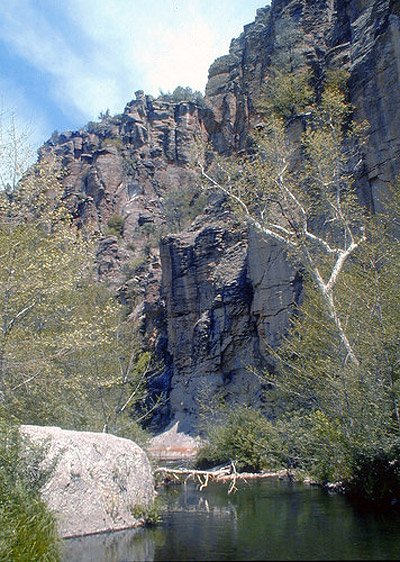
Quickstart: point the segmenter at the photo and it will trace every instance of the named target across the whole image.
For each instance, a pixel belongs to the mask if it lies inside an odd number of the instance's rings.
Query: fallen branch
[[[178,481],[184,480],[185,482],[190,479],[198,480],[200,490],[205,489],[210,481],[219,482],[231,482],[227,493],[229,494],[237,490],[236,485],[236,481],[241,480],[262,479],[276,477],[281,478],[291,476],[287,471],[253,473],[245,472],[237,472],[234,462],[229,465],[210,470],[178,469],[160,467],[155,469],[154,474],[162,474],[164,482],[172,479]]]

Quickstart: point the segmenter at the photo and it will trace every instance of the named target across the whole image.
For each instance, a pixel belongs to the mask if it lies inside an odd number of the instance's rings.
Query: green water
[[[220,560],[400,560],[400,516],[398,510],[380,513],[358,508],[339,495],[326,493],[320,489],[285,481],[270,480],[238,485],[239,491],[227,496],[227,486],[211,484],[201,492],[191,485],[165,490],[160,493],[165,503],[161,525],[155,528],[125,531],[65,541],[65,562],[102,562]]]

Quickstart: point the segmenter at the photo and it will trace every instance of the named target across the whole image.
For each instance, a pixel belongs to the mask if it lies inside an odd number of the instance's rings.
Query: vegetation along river
[[[64,540],[64,562],[96,562],[246,560],[400,560],[400,515],[398,510],[378,512],[356,506],[340,495],[325,492],[319,488],[281,480],[266,480],[238,484],[238,492],[227,496],[227,485],[211,484],[200,492],[194,483],[160,490],[163,506],[161,523],[156,527]]]

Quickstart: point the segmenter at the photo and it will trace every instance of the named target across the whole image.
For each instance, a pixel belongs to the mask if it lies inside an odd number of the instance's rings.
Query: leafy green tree
[[[284,16],[280,22],[280,28],[276,32],[274,44],[274,53],[262,88],[263,94],[257,102],[256,108],[258,112],[265,116],[273,116],[283,118],[287,121],[296,117],[307,109],[312,103],[316,96],[312,85],[313,77],[306,64],[304,52],[302,48],[303,36],[301,32],[290,17]]]
[[[51,332],[57,330],[63,321],[64,311],[67,306],[65,296],[73,291],[87,264],[82,251],[86,246],[66,224],[67,213],[65,208],[52,205],[50,191],[56,189],[56,184],[50,177],[49,171],[40,165],[33,175],[25,179],[24,184],[10,195],[1,192],[0,245],[1,249],[0,272],[1,300],[0,377],[0,389],[3,404],[7,403],[16,389],[35,385],[45,371],[48,363],[51,344]]]
[[[338,311],[346,318],[346,329],[359,358],[359,364],[344,361],[340,351],[341,342],[317,292],[306,285],[304,301],[298,315],[294,316],[290,333],[278,351],[271,350],[277,362],[276,372],[267,378],[275,385],[277,401],[288,420],[294,411],[303,415],[303,425],[297,428],[297,435],[303,434],[301,452],[297,456],[320,481],[347,481],[350,489],[357,489],[356,480],[361,477],[369,467],[372,474],[384,473],[397,463],[399,440],[399,337],[400,323],[397,312],[400,298],[397,283],[400,252],[399,240],[393,231],[394,212],[389,217],[381,216],[367,222],[366,229],[367,241],[356,255],[352,257],[338,284],[337,294]],[[385,483],[370,482],[375,495],[379,486]],[[400,492],[400,481],[392,490],[392,497]],[[374,469],[374,458],[380,467],[379,472]],[[384,458],[389,462],[387,467],[380,466]],[[281,424],[283,434],[290,425]],[[293,426],[291,432],[296,434]]]
[[[256,155],[245,158],[239,165],[216,162],[214,175],[200,163],[202,174],[210,187],[224,193],[251,227],[256,229],[265,237],[275,240],[296,260],[305,265],[322,298],[328,313],[341,339],[343,353],[354,363],[358,364],[358,358],[348,338],[335,302],[335,293],[337,282],[349,257],[356,252],[365,240],[362,211],[357,201],[352,174],[349,170],[359,147],[359,138],[363,128],[349,120],[351,109],[336,80],[330,80],[327,85],[319,104],[315,105],[311,117],[305,124],[305,130],[298,141],[288,136],[284,118],[271,116],[269,120],[255,135]]]
[[[1,106],[0,111],[0,189],[10,192],[15,188],[23,172],[25,171],[27,166],[32,159],[32,151],[28,144],[29,136],[29,132],[24,128],[19,126],[16,115]]]
[[[160,91],[160,97],[165,100],[177,103],[180,102],[193,102],[199,105],[203,104],[203,95],[199,90],[193,91],[191,87],[187,86],[185,87],[181,86],[177,86],[172,93]]]
[[[258,410],[247,406],[240,406],[224,405],[218,411],[219,423],[211,423],[206,425],[207,437],[207,443],[201,450],[196,461],[199,466],[216,465],[233,462],[237,469],[255,471],[281,467],[282,459],[276,454],[279,449],[279,456],[282,456],[283,445],[280,441],[279,433],[275,430],[271,422],[267,420]],[[215,420],[216,413],[214,410],[213,416]]]
[[[305,69],[300,70],[296,73],[291,73],[276,67],[269,70],[270,78],[263,89],[265,94],[257,105],[258,112],[265,114],[272,114],[287,119],[295,118],[300,113],[305,111],[312,103],[315,94],[310,84],[311,78],[309,72]]]
[[[308,112],[304,114],[292,104],[289,117],[275,108],[254,135],[253,154],[245,156],[240,164],[215,157],[210,168],[200,165],[207,187],[221,191],[251,228],[257,229],[264,237],[278,242],[292,260],[304,269],[304,302],[295,316],[290,334],[279,350],[269,350],[276,358],[276,371],[267,378],[277,391],[268,393],[276,416],[275,427],[284,442],[291,443],[287,453],[292,466],[303,466],[321,481],[337,480],[353,482],[362,458],[383,459],[378,451],[383,450],[390,462],[398,462],[394,456],[399,436],[398,336],[399,324],[397,316],[399,293],[396,280],[399,263],[399,247],[393,224],[398,218],[395,208],[396,193],[390,208],[393,212],[389,220],[382,216],[378,218],[378,227],[358,203],[353,172],[360,163],[360,150],[365,137],[366,125],[352,121],[352,108],[346,99],[343,73],[332,73],[326,77],[325,86]],[[299,126],[292,128],[296,119]]]
[[[63,402],[57,405],[55,416],[64,411],[63,418],[68,421],[70,426],[108,432],[142,440],[144,436],[138,424],[139,416],[132,416],[132,409],[138,402],[142,403],[147,391],[148,376],[151,365],[151,354],[142,350],[137,334],[137,328],[132,322],[127,320],[127,311],[107,289],[89,282],[86,289],[80,293],[77,305],[79,312],[74,312],[69,320],[70,330],[66,333],[60,333],[60,340],[56,343],[56,347],[63,346],[64,352],[55,362],[59,380],[63,385]]]
[[[180,231],[189,224],[203,211],[207,201],[203,192],[197,186],[184,184],[185,185],[170,189],[166,193],[163,203],[168,230],[173,232]]]
[[[14,415],[24,423],[58,424],[64,427],[130,433],[138,433],[137,426],[129,415],[136,400],[143,399],[149,356],[141,354],[139,342],[132,324],[128,322],[125,309],[106,288],[95,284],[92,265],[96,240],[72,227],[70,213],[62,202],[62,187],[51,165],[41,162],[27,174],[11,194],[1,192],[0,237],[0,410],[4,416]]]
[[[107,228],[105,234],[110,235],[114,235],[120,238],[123,234],[125,222],[124,218],[118,213],[113,213],[109,218],[107,222]]]

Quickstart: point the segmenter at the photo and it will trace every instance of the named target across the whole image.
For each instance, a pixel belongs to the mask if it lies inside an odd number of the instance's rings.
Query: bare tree
[[[365,240],[362,211],[356,199],[353,174],[349,170],[359,164],[356,159],[363,127],[357,126],[350,118],[351,109],[337,79],[332,79],[323,93],[319,104],[314,106],[309,113],[287,121],[282,117],[271,115],[266,123],[260,125],[254,136],[254,154],[246,156],[237,164],[216,158],[213,165],[208,169],[200,162],[201,174],[208,188],[216,189],[225,194],[249,224],[265,237],[277,241],[294,257],[306,267],[323,299],[330,318],[334,323],[345,351],[345,358],[358,366],[359,361],[341,320],[335,301],[335,287],[346,262]],[[302,132],[299,139],[295,139],[295,131],[300,128]]]

